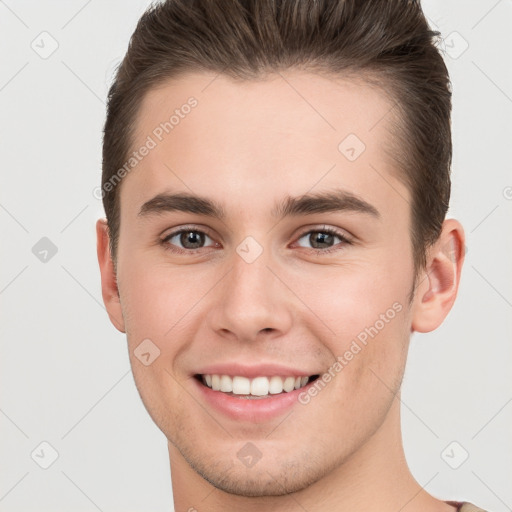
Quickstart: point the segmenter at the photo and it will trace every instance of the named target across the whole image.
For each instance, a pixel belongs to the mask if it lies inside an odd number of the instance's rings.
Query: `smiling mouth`
[[[194,376],[200,383],[209,388],[227,395],[243,399],[254,399],[269,398],[300,389],[317,379],[320,375],[304,376],[289,376],[285,377],[277,376],[265,377],[267,376],[261,376],[250,379],[242,376],[234,376],[214,374],[196,374]]]

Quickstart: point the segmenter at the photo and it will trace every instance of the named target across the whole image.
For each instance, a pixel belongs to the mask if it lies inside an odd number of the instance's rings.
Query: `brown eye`
[[[324,229],[311,230],[302,234],[298,241],[299,246],[308,248],[319,253],[327,253],[331,251],[337,250],[337,246],[343,247],[344,246],[351,243],[343,233],[331,228],[322,228]],[[300,243],[303,239],[305,242]]]
[[[181,232],[179,240],[183,247],[189,249],[196,249],[200,247],[204,243],[205,237],[204,233],[202,233],[195,231],[189,231],[185,232]]]
[[[207,239],[213,242],[209,236],[202,231],[194,229],[181,229],[171,233],[162,240],[163,245],[170,250],[177,252],[191,252],[203,248]],[[216,245],[214,243],[210,245]]]
[[[309,241],[313,248],[322,248],[331,247],[335,239],[335,236],[329,233],[321,232],[314,232],[309,235]]]

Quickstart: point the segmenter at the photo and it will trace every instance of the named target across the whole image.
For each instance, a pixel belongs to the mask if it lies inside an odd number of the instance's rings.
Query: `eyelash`
[[[201,233],[211,238],[206,231],[192,227],[184,227],[170,233],[163,239],[161,239],[161,244],[165,250],[180,254],[194,254],[204,249],[204,247],[196,249],[182,249],[174,247],[167,242],[177,235],[184,233],[188,233],[192,232],[197,233]],[[325,233],[339,237],[341,245],[352,245],[353,242],[342,233],[334,228],[325,227],[321,229],[310,229],[303,232],[298,236],[297,240],[299,240],[309,233]],[[339,243],[334,246],[326,249],[304,248],[317,255],[323,255],[340,250]]]

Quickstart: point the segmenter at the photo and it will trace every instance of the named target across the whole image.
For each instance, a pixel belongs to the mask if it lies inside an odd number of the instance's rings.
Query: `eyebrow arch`
[[[341,211],[347,211],[368,214],[376,218],[380,218],[380,214],[376,208],[364,200],[349,192],[341,189],[336,189],[332,191],[307,194],[297,197],[287,197],[282,205],[277,205],[271,212],[272,216],[278,218],[283,218],[287,216],[291,216],[308,215],[318,213],[325,213]]]
[[[289,216],[295,216],[344,211],[367,214],[376,218],[380,218],[380,214],[376,208],[362,199],[347,191],[338,189],[327,192],[323,192],[295,197],[287,196],[282,204],[276,205],[271,212],[272,217],[282,218]],[[138,216],[145,217],[162,214],[166,212],[175,211],[202,215],[221,220],[225,219],[226,215],[222,205],[210,199],[186,193],[178,193],[172,194],[162,193],[145,202],[140,209]]]

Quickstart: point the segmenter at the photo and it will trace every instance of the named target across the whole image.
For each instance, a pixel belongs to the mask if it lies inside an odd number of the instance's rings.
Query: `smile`
[[[215,391],[239,398],[251,399],[260,398],[268,398],[272,395],[277,395],[294,391],[300,389],[316,379],[319,375],[305,376],[291,376],[283,377],[274,375],[270,377],[264,376],[259,376],[251,379],[243,376],[235,376],[215,374],[197,374],[195,377],[205,386]]]

